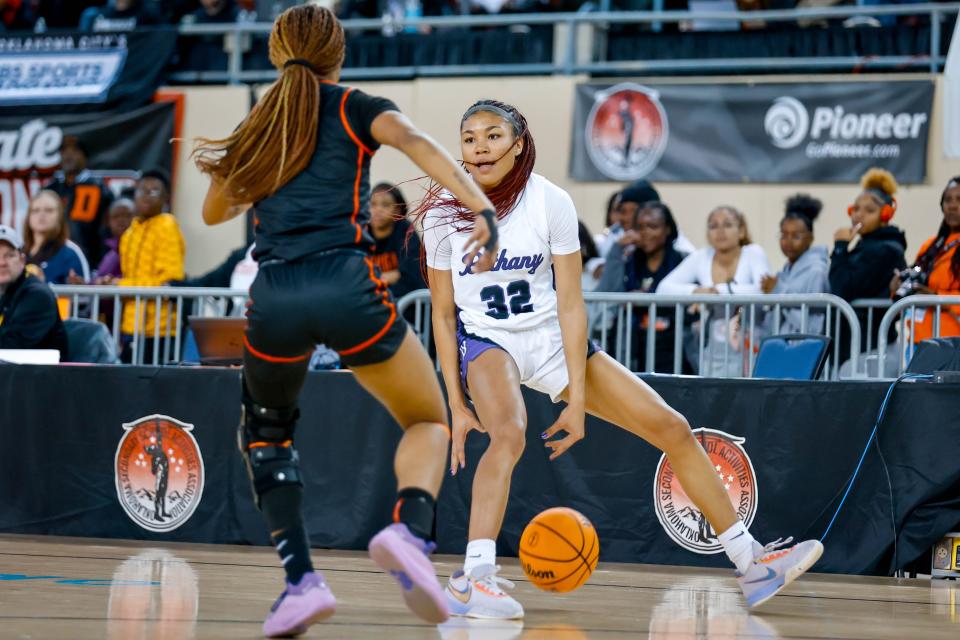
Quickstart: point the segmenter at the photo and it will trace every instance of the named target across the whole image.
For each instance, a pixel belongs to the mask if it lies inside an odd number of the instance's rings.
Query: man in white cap
[[[16,230],[8,226],[0,225],[0,349],[56,349],[60,351],[62,361],[67,358],[67,336],[59,314],[55,296],[47,285],[25,271],[26,258],[23,249],[23,239]]]

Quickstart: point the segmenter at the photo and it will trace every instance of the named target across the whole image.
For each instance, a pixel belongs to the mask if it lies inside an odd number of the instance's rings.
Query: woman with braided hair
[[[951,179],[943,190],[940,203],[943,220],[936,235],[925,241],[919,250],[915,264],[923,275],[926,281],[913,285],[911,293],[931,295],[960,295],[960,209],[960,175]],[[911,321],[913,342],[917,343],[935,336],[934,330],[936,311],[931,309],[924,311],[917,308]],[[944,307],[940,314],[940,337],[960,337],[960,305]],[[895,293],[902,285],[898,271],[890,285],[891,293]]]
[[[557,421],[541,434],[553,461],[583,437],[586,412],[626,429],[666,452],[687,494],[698,505],[739,572],[740,583],[751,607],[764,602],[814,564],[823,551],[819,541],[809,541],[781,549],[791,541],[761,547],[740,521],[713,466],[684,418],[630,371],[588,343],[585,308],[581,286],[581,261],[576,210],[568,194],[533,171],[536,155],[534,140],[523,115],[515,107],[493,100],[481,100],[467,109],[460,122],[461,153],[468,171],[498,211],[499,242],[490,271],[478,272],[468,243],[473,225],[465,202],[435,186],[417,212],[424,226],[424,249],[432,297],[434,335],[452,414],[451,475],[466,466],[464,442],[469,430],[485,431],[491,440],[477,466],[473,487],[465,567],[451,576],[446,593],[451,614],[483,618],[522,618],[524,608],[501,588],[513,586],[497,574],[495,541],[504,517],[512,472],[525,446],[526,414],[520,389],[522,384],[568,403]]]
[[[344,30],[331,11],[309,3],[289,9],[277,18],[269,39],[269,58],[279,71],[278,80],[231,135],[221,140],[200,139],[195,153],[198,167],[212,179],[202,212],[206,224],[222,223],[253,206],[257,220],[254,257],[260,266],[253,284],[244,344],[243,407],[239,441],[259,505],[286,573],[286,587],[263,623],[267,637],[295,635],[334,612],[336,602],[322,575],[311,566],[308,538],[301,511],[303,483],[294,442],[298,398],[314,345],[321,342],[337,350],[358,381],[391,412],[404,431],[393,462],[399,490],[392,524],[376,535],[369,544],[371,558],[398,581],[408,606],[423,619],[436,624],[448,618],[448,609],[429,557],[435,508],[449,439],[446,411],[433,366],[423,348],[397,313],[395,303],[370,258],[373,240],[365,230],[369,220],[369,164],[380,144],[396,147],[464,203],[464,218],[470,220],[472,253],[496,246],[496,229],[489,199],[443,149],[409,122],[391,101],[337,84],[344,57]],[[489,268],[490,256],[483,256],[475,269]]]

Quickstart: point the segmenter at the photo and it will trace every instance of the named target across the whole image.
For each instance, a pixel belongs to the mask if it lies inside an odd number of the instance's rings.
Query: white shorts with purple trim
[[[523,385],[549,395],[553,402],[557,402],[569,383],[561,332],[559,326],[548,326],[525,330],[502,330],[491,328],[484,328],[476,334],[467,332],[463,325],[458,323],[458,340],[461,383],[468,392],[467,375],[469,364],[487,350],[498,349],[506,352],[515,362]],[[587,358],[599,350],[592,342],[588,340]]]

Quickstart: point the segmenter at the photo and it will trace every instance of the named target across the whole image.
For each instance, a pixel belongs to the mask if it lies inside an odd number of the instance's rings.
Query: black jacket
[[[904,254],[907,244],[905,236],[899,228],[891,225],[862,236],[858,244],[852,251],[848,250],[849,243],[842,241],[836,242],[832,255],[829,276],[832,293],[848,301],[864,298],[889,298],[889,284],[896,270],[907,268]],[[866,310],[857,310],[861,328],[861,349],[865,349],[868,334],[872,335],[871,343],[875,347],[877,343],[877,332],[883,315],[882,310],[874,310],[872,325],[867,326],[868,314]],[[840,339],[841,361],[849,357],[849,335],[843,323]],[[887,340],[896,340],[896,331],[892,326]]]
[[[40,280],[24,271],[18,279],[12,283],[0,297],[0,349],[56,349],[60,351],[62,361],[66,360],[68,355],[67,337],[64,326],[60,318],[55,296],[50,288]]]
[[[420,257],[421,249],[421,243],[418,235],[414,233],[407,239],[409,224],[405,219],[397,221],[391,234],[384,239],[376,239],[372,254],[374,262],[382,273],[399,269],[400,279],[389,288],[394,298],[398,299],[415,290],[427,288],[421,269]]]

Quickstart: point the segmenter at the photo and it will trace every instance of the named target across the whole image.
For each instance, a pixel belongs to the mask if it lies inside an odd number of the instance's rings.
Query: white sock
[[[475,568],[482,565],[495,565],[496,561],[496,542],[492,539],[476,539],[468,542],[463,570],[465,574],[470,575],[471,571]]]
[[[758,544],[742,522],[738,520],[734,525],[718,536],[719,541],[729,558],[741,574],[745,574],[754,560],[755,554],[755,548]]]

